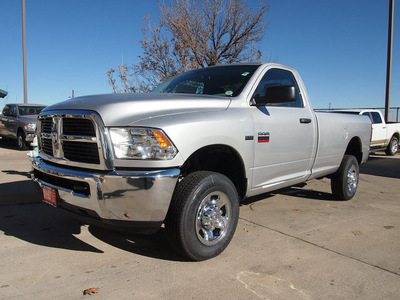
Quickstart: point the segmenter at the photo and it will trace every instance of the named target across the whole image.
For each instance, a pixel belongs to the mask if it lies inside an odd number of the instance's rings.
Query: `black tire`
[[[338,170],[332,175],[331,180],[331,188],[335,199],[340,200],[349,200],[353,198],[357,190],[359,179],[359,165],[357,160],[354,156],[350,155],[344,155],[340,166]]]
[[[204,171],[199,171],[190,174],[184,178],[178,184],[175,190],[167,217],[165,221],[166,232],[168,241],[172,248],[182,255],[191,260],[199,261],[209,259],[218,255],[228,246],[235,232],[239,215],[239,198],[235,187],[229,178],[219,173]]]
[[[28,148],[27,144],[25,140],[25,136],[23,132],[19,131],[17,135],[17,149],[21,151],[24,150],[28,149]]]
[[[385,151],[387,155],[392,156],[396,155],[398,151],[399,143],[399,141],[397,137],[393,136],[390,142],[387,147],[386,151]]]

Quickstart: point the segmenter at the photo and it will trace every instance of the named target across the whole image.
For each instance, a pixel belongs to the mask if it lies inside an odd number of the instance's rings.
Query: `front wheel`
[[[392,137],[392,138],[385,152],[386,152],[387,155],[392,156],[396,155],[398,151],[399,143],[399,141],[397,137]]]
[[[28,148],[25,140],[25,135],[20,130],[17,135],[17,149],[20,150],[26,150]]]
[[[219,255],[229,244],[234,234],[237,225],[239,213],[239,198],[235,187],[229,178],[219,173],[204,171],[199,171],[188,175],[179,182],[174,193],[170,208],[165,223],[167,237],[171,247],[184,256],[189,259],[197,261],[205,260]]]
[[[353,198],[357,190],[359,179],[359,167],[357,159],[351,155],[344,155],[340,166],[338,170],[332,175],[331,180],[331,186],[332,192],[334,196],[337,200],[349,200]]]

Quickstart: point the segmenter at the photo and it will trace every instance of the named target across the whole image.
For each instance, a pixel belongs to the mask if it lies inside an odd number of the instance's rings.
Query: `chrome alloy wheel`
[[[20,135],[18,135],[17,140],[18,145],[18,149],[22,149],[24,146],[24,141],[22,136]]]
[[[357,189],[358,181],[358,176],[356,166],[352,165],[349,169],[347,175],[347,187],[349,192],[352,192],[356,190]]]
[[[392,153],[396,154],[398,151],[398,145],[399,147],[398,141],[394,141],[396,142],[392,142],[390,146],[391,146],[391,153]]]
[[[207,195],[201,202],[197,211],[196,228],[197,238],[205,245],[214,245],[220,242],[224,237],[230,225],[230,218],[232,214],[232,206],[230,200],[226,194],[220,191],[216,191]]]

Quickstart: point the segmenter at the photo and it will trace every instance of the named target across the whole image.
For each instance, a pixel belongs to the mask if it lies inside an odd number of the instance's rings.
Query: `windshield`
[[[226,66],[212,67],[195,70],[185,73],[163,84],[155,89],[152,93],[177,93],[198,94],[215,95],[231,97],[238,96],[259,65],[235,65],[233,66]]]
[[[47,106],[19,106],[18,105],[19,115],[36,115],[40,114],[40,112]]]

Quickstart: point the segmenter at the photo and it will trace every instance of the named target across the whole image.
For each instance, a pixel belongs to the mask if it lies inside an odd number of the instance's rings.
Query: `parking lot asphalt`
[[[40,202],[41,194],[29,178],[30,163],[26,155],[27,151],[16,151],[12,143],[0,140],[0,299],[239,299],[400,299],[400,154],[394,157],[387,157],[382,152],[371,156],[368,162],[361,167],[360,184],[355,198],[345,202],[333,200],[330,193],[330,183],[328,179],[314,180],[303,186],[298,186],[244,200],[240,208],[240,218],[237,230],[231,244],[219,257],[203,262],[185,262],[168,247],[163,229],[154,235],[144,236],[116,232],[84,225],[66,215],[62,211]],[[97,293],[90,296],[82,293],[89,288],[96,288]]]

